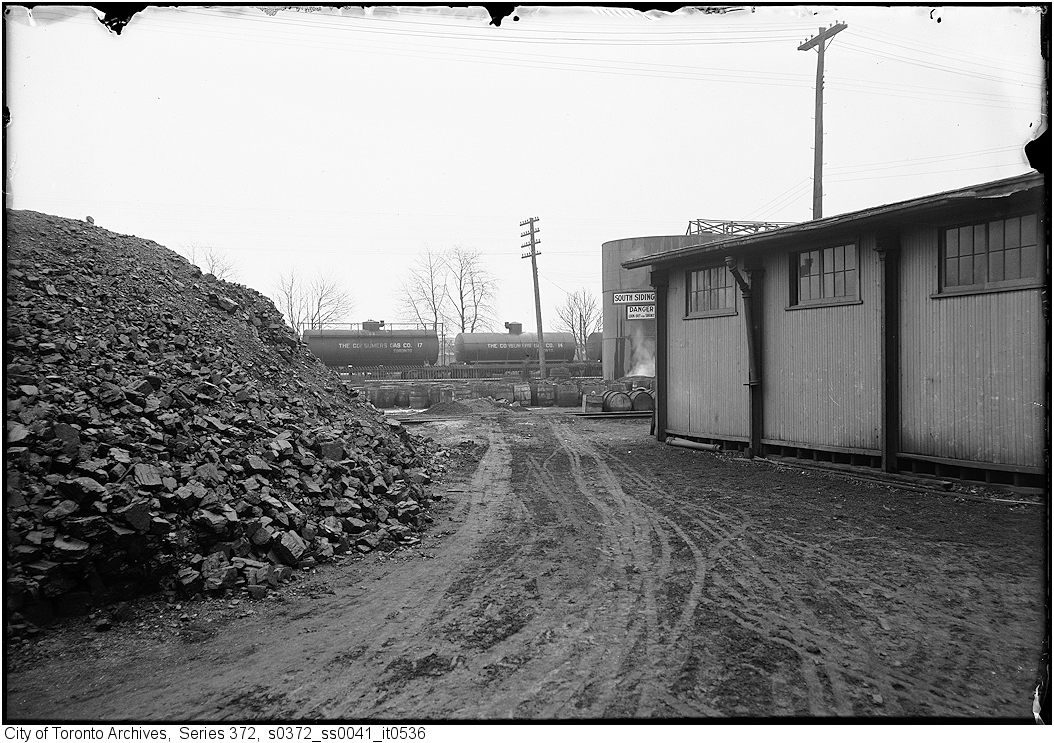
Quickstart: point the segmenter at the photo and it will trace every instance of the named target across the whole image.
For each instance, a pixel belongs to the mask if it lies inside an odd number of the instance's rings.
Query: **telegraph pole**
[[[814,169],[813,202],[813,219],[819,219],[822,215],[822,170],[823,148],[823,86],[824,54],[826,42],[848,26],[843,22],[834,25],[827,29],[820,28],[817,35],[805,41],[797,49],[803,51],[816,47],[818,54],[816,79]]]
[[[529,241],[521,245],[522,248],[529,248],[531,252],[523,254],[521,258],[531,257],[536,311],[537,334],[539,347],[539,356],[540,378],[543,379],[547,378],[541,308],[537,265],[536,258],[540,253],[536,248],[540,241],[536,236],[540,228],[536,228],[536,223],[540,218],[534,217],[520,222],[521,227],[529,225],[528,231],[521,233],[521,237],[528,237]]]

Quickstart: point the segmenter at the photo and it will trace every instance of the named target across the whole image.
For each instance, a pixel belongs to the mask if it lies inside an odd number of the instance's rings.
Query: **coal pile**
[[[76,614],[117,599],[159,589],[173,595],[244,593],[260,598],[294,571],[346,552],[413,543],[427,503],[429,453],[424,444],[345,386],[298,341],[270,300],[252,289],[216,279],[157,243],[107,231],[92,224],[25,211],[7,211],[5,498],[7,562],[5,593],[10,627],[46,621],[55,614]]]

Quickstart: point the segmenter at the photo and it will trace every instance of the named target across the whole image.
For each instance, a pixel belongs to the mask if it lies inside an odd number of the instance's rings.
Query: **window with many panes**
[[[837,246],[800,252],[793,255],[792,288],[792,305],[828,300],[851,299],[858,296],[857,259],[857,248],[855,244],[846,244]]]
[[[942,289],[980,289],[1025,283],[1038,279],[1040,272],[1040,260],[1037,241],[1037,217],[1032,214],[949,228],[942,230]]]
[[[727,266],[712,267],[688,272],[687,314],[691,315],[735,310],[735,282]]]

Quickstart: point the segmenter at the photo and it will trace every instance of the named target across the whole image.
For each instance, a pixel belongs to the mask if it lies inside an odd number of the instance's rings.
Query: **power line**
[[[840,171],[846,173],[864,172],[874,170],[897,169],[912,167],[920,165],[928,165],[936,162],[968,158],[975,158],[979,156],[1002,154],[1013,151],[1022,152],[1024,147],[1018,146],[1009,146],[1007,147],[993,148],[951,155],[922,157],[903,160],[856,164],[830,167],[829,171]]]
[[[1041,59],[1037,58],[1037,64],[1030,72],[1020,68],[1016,70],[1010,70],[1007,66],[1007,61],[1005,57],[994,57],[981,55],[972,50],[967,54],[944,53],[927,41],[925,47],[928,56],[947,59],[959,65],[970,65],[988,67],[997,66],[1005,72],[1033,78],[1037,84],[1041,84],[1045,79],[1045,75],[1040,71],[1038,72],[1034,70],[1041,65]],[[862,31],[858,30],[856,35],[875,42],[912,51],[918,51],[918,47],[904,44],[885,38],[884,34],[873,32]]]
[[[849,50],[873,57],[877,56],[886,59],[955,75],[993,82],[1008,82],[1005,77],[982,72],[965,70],[938,63],[916,59],[902,55],[872,48],[865,45],[860,45],[847,42],[844,46]]]
[[[292,27],[346,31],[354,31],[360,33],[454,40],[491,41],[518,44],[590,45],[603,46],[619,45],[632,46],[654,46],[677,45],[761,43],[782,41],[795,36],[793,32],[763,35],[728,35],[729,31],[709,32],[699,31],[687,32],[688,39],[660,39],[650,38],[628,39],[590,39],[583,37],[561,37],[523,38],[513,34],[494,31],[482,26],[477,33],[449,32],[443,33],[410,29],[368,28],[356,19],[335,24],[323,22],[272,18],[242,14],[236,19],[258,24],[284,24]],[[225,16],[205,10],[188,10],[182,11],[191,15],[224,20]],[[725,35],[716,39],[699,39],[700,35]]]
[[[538,70],[571,71],[620,76],[626,75],[660,79],[702,80],[710,83],[753,85],[775,87],[774,80],[782,76],[779,87],[807,85],[803,76],[787,73],[640,62],[635,63],[613,60],[593,60],[598,64],[591,64],[575,58],[546,55],[515,56],[516,52],[502,51],[503,58],[487,55],[475,55],[462,48],[452,49],[442,47],[420,48],[410,50],[356,43],[325,44],[316,39],[308,43],[298,39],[292,43],[284,43],[296,37],[264,34],[227,34],[212,27],[198,30],[182,29],[140,21],[139,25],[161,33],[197,37],[203,35],[240,42],[265,43],[277,39],[282,45],[315,50],[325,48],[352,52],[373,51],[400,57],[472,64],[481,63]],[[1036,104],[1030,99],[1001,96],[1001,100],[993,100],[990,94],[950,90],[945,87],[909,86],[896,87],[856,79],[839,88],[839,92],[857,95],[879,92],[886,96],[928,101],[937,100],[1002,109],[1033,108]],[[842,81],[832,76],[831,85],[837,85]],[[903,88],[911,88],[919,94],[908,93]]]
[[[781,208],[788,202],[797,197],[799,192],[808,187],[811,182],[811,178],[805,177],[792,186],[755,209],[748,213],[748,218],[763,214],[767,212],[772,213]]]
[[[984,169],[991,169],[1011,167],[1024,167],[1023,163],[1018,162],[1016,163],[994,164],[990,165],[972,166],[949,169],[925,171],[911,174],[912,177],[935,174],[952,173]],[[889,174],[885,175],[853,177],[846,177],[842,175],[832,175],[830,179],[839,182],[843,182],[865,180],[875,180],[893,178],[905,178],[904,174]]]

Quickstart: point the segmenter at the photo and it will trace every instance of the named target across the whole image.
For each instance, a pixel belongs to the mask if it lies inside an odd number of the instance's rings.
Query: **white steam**
[[[631,360],[632,368],[626,376],[648,376],[653,377],[655,373],[655,338],[646,336],[642,327],[634,322],[630,337],[631,349]]]

